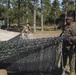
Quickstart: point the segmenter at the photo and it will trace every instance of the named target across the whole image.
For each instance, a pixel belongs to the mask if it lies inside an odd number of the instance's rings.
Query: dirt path
[[[16,32],[14,32],[3,30],[0,29],[0,41],[6,41],[18,35],[20,34]]]
[[[45,31],[43,32],[30,33],[29,35],[29,39],[44,38],[51,37],[55,37],[60,35],[61,31]],[[9,31],[3,30],[0,29],[0,41],[7,41],[19,35],[21,33]]]
[[[32,34],[29,34],[29,38],[31,39],[42,38],[52,37],[56,37],[60,35],[61,31],[45,31],[43,32],[36,33]]]

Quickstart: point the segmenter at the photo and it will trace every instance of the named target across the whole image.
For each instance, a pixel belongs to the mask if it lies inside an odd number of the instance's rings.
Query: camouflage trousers
[[[76,46],[63,46],[63,51],[62,49],[63,53],[63,57],[64,67],[66,66],[67,62],[67,57],[69,57],[69,62],[70,68],[70,72],[75,72],[75,64],[76,54],[75,50],[76,52]]]
[[[24,39],[29,39],[29,35],[28,37],[29,33],[23,33],[21,35],[23,40]]]

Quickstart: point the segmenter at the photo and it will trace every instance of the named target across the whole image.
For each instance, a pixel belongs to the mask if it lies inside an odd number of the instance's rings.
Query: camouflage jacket
[[[66,26],[64,29],[64,31],[62,35],[65,37],[68,37],[69,42],[73,43],[71,44],[76,44],[76,26],[74,22],[71,26],[67,25]],[[66,41],[66,43],[67,43],[67,42]]]
[[[29,33],[30,31],[30,27],[25,26],[22,31],[22,33]]]

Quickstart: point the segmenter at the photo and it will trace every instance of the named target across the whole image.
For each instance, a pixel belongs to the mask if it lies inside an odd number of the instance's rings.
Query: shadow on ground
[[[38,72],[22,72],[14,73],[10,73],[7,75],[62,75],[62,72],[60,68],[56,68],[49,73],[47,72],[48,73]],[[66,71],[64,75],[69,75],[68,71],[67,73]]]

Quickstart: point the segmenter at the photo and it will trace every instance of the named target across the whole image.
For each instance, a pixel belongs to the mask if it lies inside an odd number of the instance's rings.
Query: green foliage
[[[52,4],[50,0],[42,0],[42,10],[43,12],[44,20],[44,24],[53,24],[54,22],[55,13],[54,15],[55,10],[56,12],[56,18],[58,23],[60,23],[64,21],[63,19],[65,17],[61,15],[64,15],[65,11],[65,3],[67,2],[64,1],[60,4],[59,0],[53,1],[53,2]],[[18,22],[18,0],[10,0],[10,17],[11,21],[10,19],[11,23],[12,24],[16,23],[17,25]],[[8,18],[8,0],[0,0],[0,18]],[[21,25],[25,25],[26,23],[26,11],[25,6],[26,8],[26,2],[24,1],[22,2],[20,2],[20,21]],[[29,15],[28,20],[29,18],[29,22],[33,27],[34,18],[33,20],[34,16],[33,18],[34,14],[34,0],[28,0],[28,11]],[[41,23],[41,6],[39,2],[40,1],[41,1],[41,0],[38,0],[37,1],[37,9],[36,7],[37,13],[37,20],[36,18],[37,22],[37,25],[40,25]],[[73,0],[69,0],[68,5],[68,13],[71,13],[69,14],[74,15],[74,1]],[[62,8],[61,6],[62,4]]]

